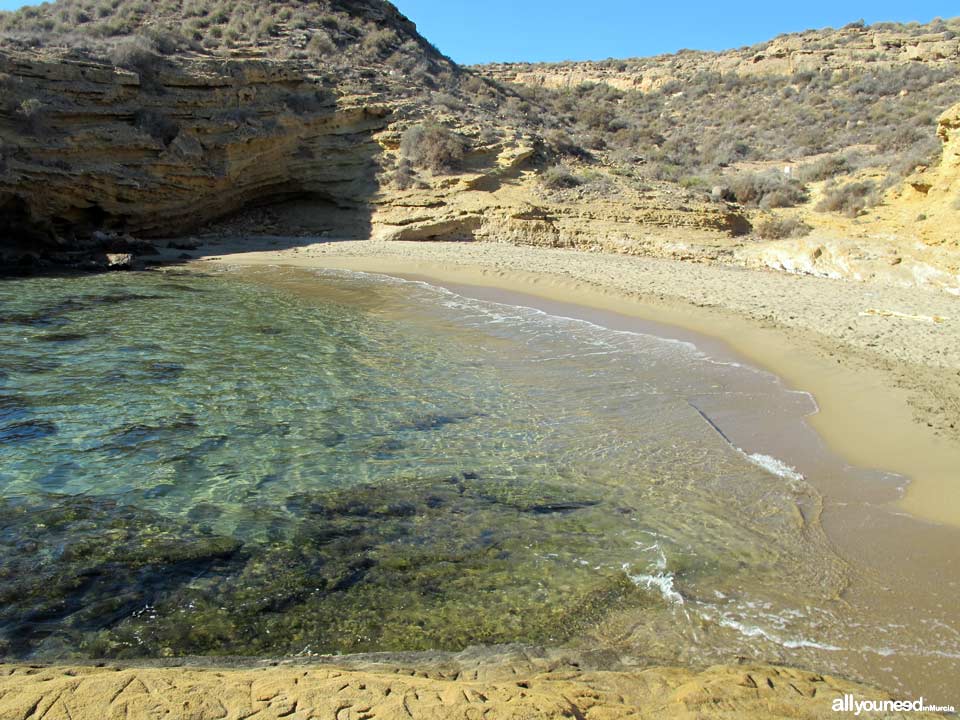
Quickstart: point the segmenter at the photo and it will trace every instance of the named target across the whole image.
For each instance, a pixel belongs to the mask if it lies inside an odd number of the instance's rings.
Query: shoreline
[[[938,393],[959,384],[960,359],[937,350],[938,341],[948,349],[951,337],[960,339],[960,301],[910,288],[920,299],[909,310],[945,318],[940,323],[850,311],[871,328],[886,325],[898,327],[901,347],[888,343],[886,357],[869,357],[869,350],[823,333],[777,321],[775,314],[785,314],[809,321],[825,309],[803,304],[809,297],[792,298],[789,286],[815,285],[813,297],[822,292],[825,303],[902,304],[905,293],[879,286],[669,261],[493,244],[462,244],[389,243],[373,241],[330,242],[267,250],[261,240],[203,247],[204,261],[235,265],[283,265],[303,268],[352,270],[426,281],[490,300],[488,288],[582,308],[581,320],[596,312],[650,323],[654,333],[695,342],[704,350],[730,354],[781,378],[787,387],[812,394],[820,410],[807,419],[831,450],[852,465],[889,472],[910,479],[897,508],[921,520],[960,527],[960,442],[948,395],[937,409]],[[738,293],[756,296],[767,316],[763,321],[742,311],[717,283],[736,283]],[[630,291],[630,282],[653,265],[660,277],[645,287]],[[684,272],[702,281],[702,288],[684,287]],[[677,280],[669,285],[656,283],[664,278]]]

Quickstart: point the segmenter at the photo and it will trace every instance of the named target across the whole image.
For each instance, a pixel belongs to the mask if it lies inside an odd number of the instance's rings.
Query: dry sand
[[[489,243],[435,243],[356,241],[308,243],[302,240],[260,238],[200,248],[210,261],[238,264],[280,264],[303,267],[346,269],[429,279],[439,284],[497,288],[659,322],[714,339],[744,358],[781,376],[792,388],[812,392],[821,410],[810,421],[835,452],[852,464],[899,473],[911,481],[899,505],[915,517],[960,527],[960,299],[941,292],[667,260]]]

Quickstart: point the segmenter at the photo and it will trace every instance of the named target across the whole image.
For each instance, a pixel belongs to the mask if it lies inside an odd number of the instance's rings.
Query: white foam
[[[721,364],[727,364],[753,371],[758,369],[733,363],[714,361],[693,342],[630,330],[621,330],[609,328],[587,320],[549,313],[538,308],[499,302],[491,300],[480,300],[461,295],[447,288],[424,281],[404,279],[378,273],[321,269],[314,272],[318,275],[338,275],[361,278],[375,278],[397,284],[410,284],[419,286],[444,297],[442,303],[448,307],[478,312],[493,323],[524,321],[535,317],[599,330],[614,337],[625,338],[644,338],[655,341],[664,346],[672,345],[682,347],[700,359]],[[606,342],[598,341],[597,344],[606,345]]]
[[[674,587],[674,578],[672,574],[668,573],[646,574],[631,574],[629,571],[629,564],[625,564],[624,569],[632,582],[639,587],[658,590],[664,599],[669,602],[680,605],[684,605],[684,598]]]
[[[733,629],[745,637],[754,638],[759,637],[789,649],[813,648],[828,651],[839,651],[843,648],[832,645],[802,638],[796,639],[784,639],[775,634],[757,626],[746,625],[730,618],[722,618],[718,621],[721,626]]]
[[[684,605],[684,598],[676,589],[674,585],[675,579],[671,573],[666,572],[667,560],[660,544],[656,542],[652,545],[640,548],[641,553],[653,551],[658,554],[654,564],[655,573],[645,573],[633,574],[629,563],[624,563],[622,567],[631,581],[639,587],[658,590],[664,599],[668,602],[679,605]]]
[[[797,481],[803,481],[805,477],[793,467],[778,459],[768,455],[760,453],[747,454],[744,450],[739,451],[752,463],[773,474],[786,479]]]

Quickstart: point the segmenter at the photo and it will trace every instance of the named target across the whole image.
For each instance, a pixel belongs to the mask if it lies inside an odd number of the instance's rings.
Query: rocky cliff
[[[942,155],[939,162],[928,168],[924,166],[891,195],[890,206],[891,214],[906,218],[922,218],[917,224],[916,236],[922,243],[960,251],[960,232],[957,225],[957,220],[960,213],[960,103],[948,109],[939,117],[937,135],[943,144]]]
[[[715,73],[740,77],[792,75],[798,73],[844,72],[856,69],[880,70],[894,68],[911,62],[948,67],[960,60],[960,19],[907,26],[888,24],[867,25],[856,23],[838,30],[814,30],[784,35],[758,45],[722,52],[681,51],[674,55],[618,60],[532,64],[528,63],[503,63],[478,66],[478,70],[502,82],[569,90],[585,83],[602,83],[624,91],[646,92],[689,81],[700,73]]]
[[[106,14],[93,19],[82,0],[62,0],[0,19],[0,253],[37,263],[86,261],[91,251],[150,252],[147,241],[203,232],[426,240],[488,240],[758,266],[837,277],[960,288],[960,254],[952,230],[960,216],[955,184],[955,112],[941,119],[939,134],[948,142],[943,166],[913,174],[905,185],[894,176],[897,164],[922,165],[935,131],[927,126],[947,103],[956,101],[960,20],[917,26],[858,26],[788,35],[755,47],[721,53],[684,52],[659,58],[552,65],[500,65],[464,70],[437,52],[393,6],[381,0],[325,0],[267,4],[213,0],[114,3]],[[439,126],[455,148],[455,162],[435,167],[414,163],[405,139],[412,129]],[[870,184],[878,201],[843,215],[818,209],[835,184]],[[781,172],[826,164],[842,168],[840,176],[799,182]],[[737,195],[737,182],[757,192]]]
[[[374,189],[379,150],[372,134],[386,126],[395,107],[381,103],[372,91],[365,96],[338,96],[330,81],[295,63],[257,59],[188,58],[165,64],[146,84],[140,74],[104,63],[72,59],[64,54],[0,51],[0,77],[6,78],[4,98],[9,111],[0,116],[0,132],[4,143],[0,179],[0,198],[8,233],[18,226],[61,239],[87,235],[96,230],[117,230],[143,236],[172,236],[253,205],[268,204],[295,197],[308,198],[332,212],[358,212]]]
[[[423,44],[405,49],[440,67],[441,78],[353,61],[330,68],[306,58],[256,48],[211,52],[188,49],[171,56],[151,54],[123,68],[99,52],[55,45],[28,47],[19,41],[0,44],[0,83],[5,91],[0,106],[0,247],[66,261],[90,247],[129,250],[129,239],[169,238],[189,233],[213,222],[267,208],[269,232],[408,239],[492,239],[566,246],[613,245],[639,252],[637,228],[694,230],[725,235],[747,233],[749,226],[734,208],[685,197],[628,191],[614,198],[593,198],[575,193],[546,198],[535,180],[552,154],[533,127],[519,120],[497,120],[496,112],[506,93],[457,68]],[[403,132],[424,121],[444,124],[463,147],[463,162],[443,172],[415,171],[410,186],[401,187],[390,179],[403,160]],[[229,228],[248,232],[252,225],[242,222]]]

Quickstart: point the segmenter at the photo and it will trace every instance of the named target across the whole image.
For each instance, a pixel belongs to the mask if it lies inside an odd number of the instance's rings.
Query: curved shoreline
[[[241,265],[280,265],[361,271],[427,280],[443,286],[491,288],[577,306],[658,324],[666,336],[703,339],[779,376],[792,388],[812,393],[820,409],[809,421],[831,448],[850,464],[891,472],[911,479],[898,508],[920,519],[960,528],[960,437],[951,387],[960,387],[960,302],[938,293],[688,263],[497,244],[433,244],[366,241],[332,242],[267,250],[263,239],[202,248],[210,261]],[[893,305],[903,314],[945,318],[941,323],[866,312]],[[822,318],[825,333],[810,329]],[[752,312],[745,307],[744,298],[757,302]],[[886,342],[878,351],[874,334]]]

